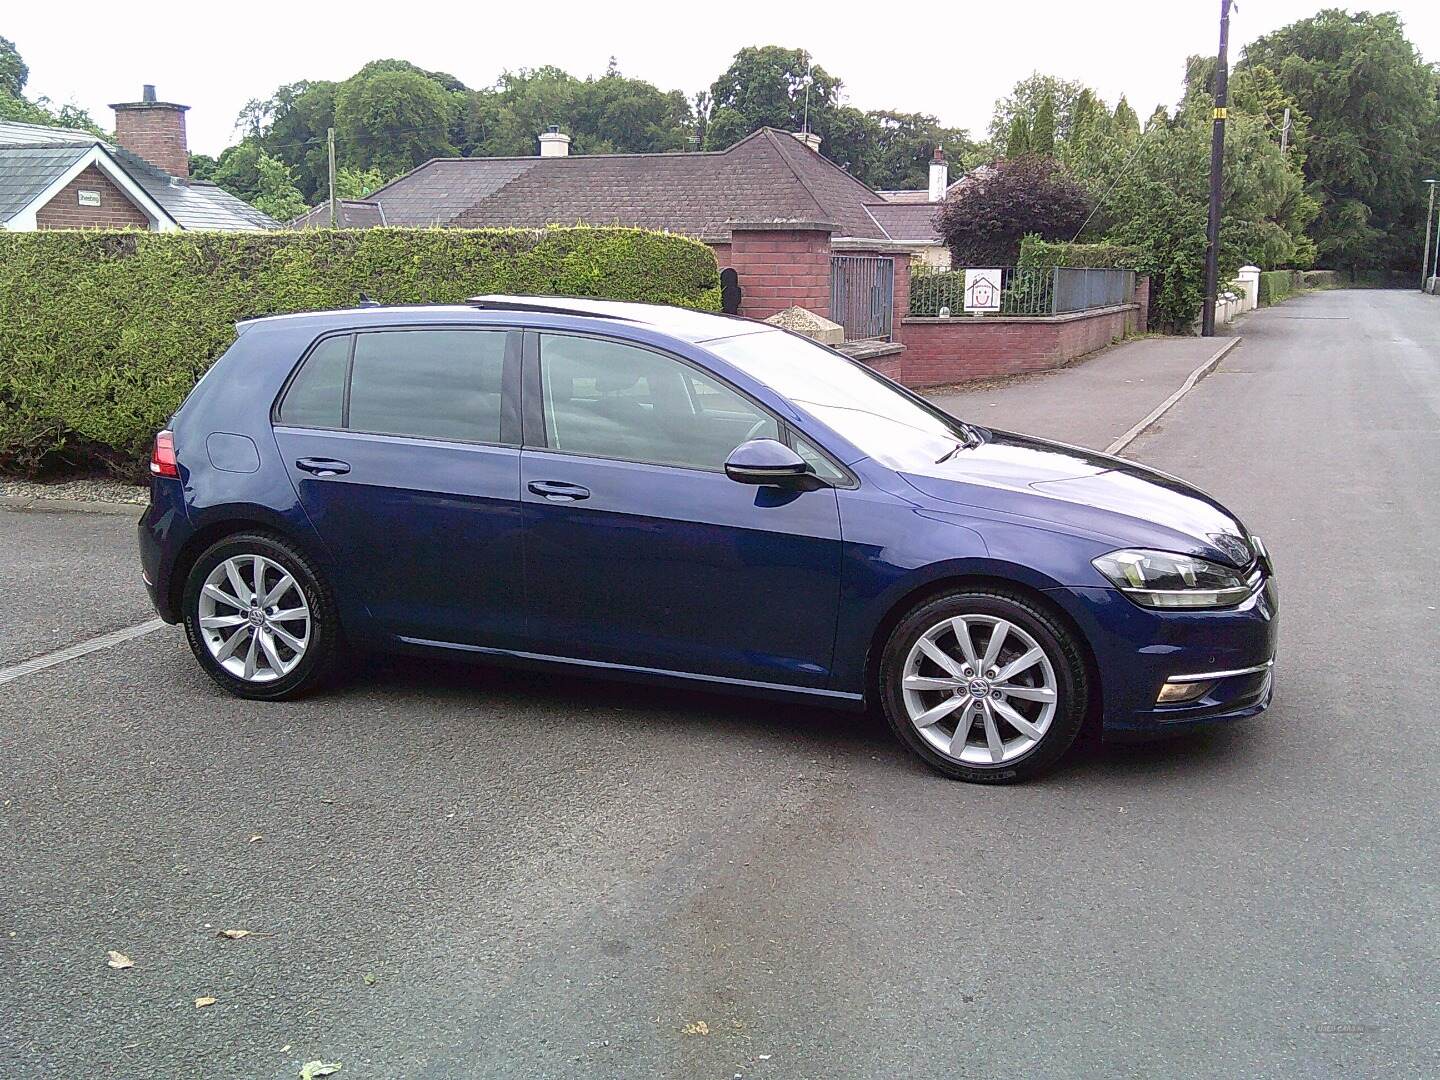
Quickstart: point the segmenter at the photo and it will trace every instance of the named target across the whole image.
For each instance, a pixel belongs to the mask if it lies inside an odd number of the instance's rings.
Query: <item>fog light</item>
[[[1164,685],[1157,698],[1157,704],[1176,704],[1195,700],[1202,697],[1216,685],[1215,680],[1198,682],[1171,682]]]

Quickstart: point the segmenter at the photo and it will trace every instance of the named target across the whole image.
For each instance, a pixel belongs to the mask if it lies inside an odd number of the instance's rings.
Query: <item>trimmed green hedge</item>
[[[1278,303],[1293,293],[1296,273],[1289,270],[1277,270],[1275,271],[1262,271],[1259,276],[1258,287],[1258,302],[1262,307]]]
[[[260,233],[148,233],[136,231],[0,232],[0,468],[31,470],[53,465],[134,472],[154,434],[206,369],[233,341],[235,321],[258,315],[354,306],[362,292],[383,303],[452,302],[483,293],[574,295],[657,302],[710,310],[720,307],[718,268],[711,248],[691,239],[636,229],[575,227],[531,230],[381,229],[362,231],[287,231]]]
[[[1151,269],[1145,253],[1138,249],[1119,244],[1099,243],[1075,243],[1046,241],[1031,233],[1022,240],[1018,266],[1026,268],[1072,267],[1077,268],[1109,268],[1135,270],[1145,272]]]

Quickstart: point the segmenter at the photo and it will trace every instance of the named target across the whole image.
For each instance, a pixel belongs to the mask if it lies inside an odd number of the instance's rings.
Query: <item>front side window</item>
[[[778,423],[770,414],[719,381],[676,360],[645,349],[607,340],[546,334],[540,338],[541,381],[547,443],[551,449],[571,454],[719,471],[735,446],[750,439],[779,437]]]

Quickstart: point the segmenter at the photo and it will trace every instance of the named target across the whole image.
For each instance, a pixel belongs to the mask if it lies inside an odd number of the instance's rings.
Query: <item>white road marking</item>
[[[150,633],[166,625],[163,620],[156,618],[137,625],[120,629],[23,662],[0,670],[0,684],[4,684],[80,657],[115,646]]]
[[[1171,408],[1220,362],[1223,357],[1242,340],[1237,336],[1228,341],[1211,356],[1190,373],[1183,385],[1154,410],[1106,448],[1104,452],[1110,455],[1117,455]]]

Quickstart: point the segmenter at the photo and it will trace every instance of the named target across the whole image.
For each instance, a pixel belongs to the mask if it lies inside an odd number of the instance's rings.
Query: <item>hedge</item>
[[[135,472],[155,432],[234,337],[234,322],[257,315],[354,306],[363,292],[383,303],[455,302],[480,293],[559,294],[660,302],[718,311],[720,302],[717,263],[710,248],[687,238],[635,229],[573,227],[536,230],[379,229],[364,231],[285,231],[258,233],[149,233],[137,231],[0,232],[0,469],[33,471],[51,466]]]
[[[1262,307],[1278,303],[1291,295],[1294,290],[1295,272],[1290,270],[1278,270],[1274,271],[1262,271],[1259,276],[1258,287],[1258,302]]]
[[[1150,261],[1140,249],[1118,244],[1100,243],[1075,243],[1046,241],[1032,233],[1022,240],[1018,266],[1025,268],[1071,267],[1076,268],[1110,268],[1134,270],[1145,272],[1151,269]]]

